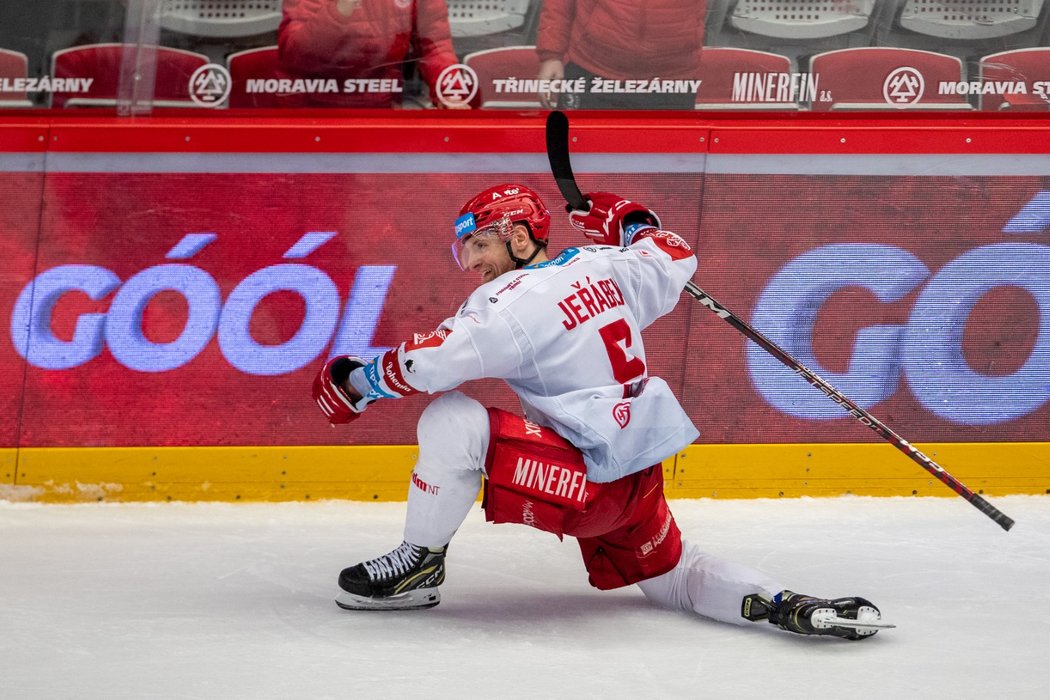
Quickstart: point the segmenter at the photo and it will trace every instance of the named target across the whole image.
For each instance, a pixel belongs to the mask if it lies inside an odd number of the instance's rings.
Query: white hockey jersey
[[[652,466],[694,441],[699,434],[664,380],[648,375],[641,330],[674,308],[697,263],[688,245],[675,234],[650,228],[637,233],[630,247],[590,246],[566,249],[556,258],[506,273],[476,289],[453,317],[447,319],[433,332],[420,334],[383,355],[351,377],[355,387],[369,386],[370,397],[397,398],[420,392],[440,393],[475,378],[502,378],[518,396],[528,420],[551,428],[582,450],[591,482],[609,482]]]

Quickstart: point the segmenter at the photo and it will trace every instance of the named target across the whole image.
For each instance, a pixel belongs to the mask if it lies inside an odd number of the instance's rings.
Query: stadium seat
[[[28,77],[28,60],[26,55],[20,52],[0,48],[0,78],[23,79]],[[11,91],[7,92],[0,92],[0,109],[18,107],[32,107],[33,103],[29,100],[25,91]]]
[[[1040,111],[1050,111],[1050,47],[1039,47],[997,53],[985,56],[978,61],[979,77],[982,83],[1022,83],[1025,87],[1024,94],[1009,89],[993,93],[980,95],[979,106],[981,110]],[[1043,88],[1038,91],[1033,89],[1034,83],[1040,83]]]
[[[936,37],[952,39],[979,40],[1005,36],[1030,30],[1036,27],[1045,0],[907,0],[901,10],[899,21],[901,27],[918,33]]]
[[[220,38],[231,38],[255,35],[277,30],[282,17],[281,0],[163,0],[160,17],[160,26],[166,30],[199,37]]]
[[[451,33],[453,38],[488,35],[521,28],[525,23],[531,0],[447,0]]]
[[[730,24],[740,30],[769,37],[789,39],[813,39],[830,37],[861,30],[869,24],[875,5],[875,0],[857,0],[850,2],[836,2],[825,0],[739,0],[729,16]]]
[[[91,78],[90,88],[84,92],[53,92],[50,100],[53,107],[116,106],[125,51],[137,52],[136,60],[128,66],[142,76],[153,74],[153,95],[144,100],[161,107],[199,107],[190,97],[190,79],[196,69],[209,63],[207,56],[193,52],[161,46],[138,46],[130,44],[105,43],[79,46],[57,51],[52,55],[52,75],[56,78]]]
[[[862,47],[826,52],[815,55],[810,59],[810,72],[817,82],[820,97],[809,104],[813,111],[858,109],[865,110],[894,109],[927,109],[960,110],[972,109],[965,95],[952,92],[941,94],[939,87],[942,82],[957,85],[963,80],[963,63],[957,57],[926,51],[880,47]]]
[[[702,81],[696,97],[695,109],[703,110],[798,109],[797,99],[778,99],[776,95],[767,96],[775,99],[755,99],[762,97],[763,83],[760,77],[772,74],[790,74],[793,69],[791,60],[783,55],[753,50],[722,47],[706,47],[701,54],[699,77]],[[748,76],[753,76],[758,80],[748,80]]]
[[[512,78],[528,80],[536,79],[539,69],[539,60],[534,45],[511,46],[474,52],[464,56],[463,63],[475,71],[479,82],[480,104],[481,108],[502,108],[539,109],[541,105],[536,91],[506,93],[497,91],[494,80]]]
[[[227,65],[231,78],[231,90],[228,102],[229,108],[254,107],[277,107],[286,106],[278,95],[269,93],[250,93],[246,90],[250,79],[264,79],[278,77],[278,66],[279,62],[277,46],[267,46],[233,53],[227,57]]]

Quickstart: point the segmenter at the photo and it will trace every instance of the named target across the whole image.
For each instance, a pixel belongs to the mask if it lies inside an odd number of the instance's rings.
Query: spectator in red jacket
[[[429,87],[432,102],[438,107],[457,108],[468,106],[457,91],[455,80],[446,81],[446,88],[439,93],[437,86],[443,71],[458,62],[453,50],[446,0],[284,0],[282,21],[277,31],[282,77],[336,79],[325,83],[302,81],[296,86],[306,86],[299,94],[287,96],[289,105],[387,108],[401,105],[404,86],[403,71],[405,59],[411,54],[418,63],[420,74]]]
[[[540,63],[539,80],[571,81],[586,85],[586,91],[541,92],[540,99],[548,108],[665,109],[694,109],[696,84],[705,27],[706,0],[544,0],[539,23],[537,50]]]

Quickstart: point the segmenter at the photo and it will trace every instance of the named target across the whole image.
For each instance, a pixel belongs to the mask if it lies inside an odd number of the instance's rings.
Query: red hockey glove
[[[629,244],[624,238],[624,229],[632,223],[646,223],[657,227],[661,226],[658,216],[646,207],[611,193],[601,192],[594,192],[585,195],[591,206],[587,211],[570,209],[569,214],[570,224],[596,243],[617,246]]]
[[[360,358],[342,355],[334,357],[325,363],[314,380],[312,388],[312,396],[331,424],[347,424],[358,418],[367,404],[362,403],[359,397],[355,398],[348,394],[344,387],[351,372],[358,367],[363,367],[366,363]]]

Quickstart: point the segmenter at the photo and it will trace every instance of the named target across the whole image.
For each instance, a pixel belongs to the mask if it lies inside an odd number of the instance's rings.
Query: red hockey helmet
[[[475,196],[463,206],[454,226],[456,239],[453,245],[453,255],[459,265],[463,267],[461,259],[462,243],[471,236],[496,235],[506,242],[510,238],[514,224],[523,223],[528,227],[531,238],[542,247],[547,246],[551,215],[535,191],[521,184],[505,183],[487,189]]]

